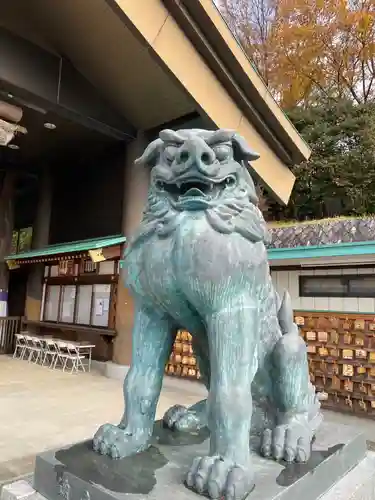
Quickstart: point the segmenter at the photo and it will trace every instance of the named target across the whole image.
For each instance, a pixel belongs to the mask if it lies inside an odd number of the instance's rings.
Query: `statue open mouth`
[[[236,182],[236,178],[234,175],[230,175],[220,180],[215,180],[199,178],[186,178],[182,180],[175,180],[171,182],[166,182],[158,179],[155,184],[158,190],[167,192],[175,201],[182,201],[188,199],[199,199],[210,200],[215,198],[226,189],[235,186]]]

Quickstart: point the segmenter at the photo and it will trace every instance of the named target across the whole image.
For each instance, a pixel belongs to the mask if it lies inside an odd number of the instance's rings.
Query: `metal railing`
[[[21,317],[11,317],[0,317],[0,354],[9,354],[13,352],[15,341],[15,335],[20,332],[21,324]]]

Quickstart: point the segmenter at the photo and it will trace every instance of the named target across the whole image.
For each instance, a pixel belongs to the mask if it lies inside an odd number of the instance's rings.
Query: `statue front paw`
[[[103,455],[107,455],[114,459],[120,459],[140,452],[144,450],[148,447],[148,437],[142,433],[141,434],[133,435],[126,430],[112,424],[104,424],[97,431],[93,439],[93,450]]]
[[[266,429],[263,434],[261,448],[261,454],[267,458],[273,458],[276,460],[284,460],[288,462],[297,462],[302,463],[308,461],[311,455],[311,444],[313,437],[313,432],[304,416],[303,418],[293,418],[289,422],[278,425],[273,429]]]
[[[207,496],[212,499],[239,500],[244,500],[254,487],[254,475],[252,470],[248,469],[220,456],[208,456],[204,457],[197,457],[194,461],[187,476],[186,481],[187,487],[200,494]]]
[[[175,430],[183,432],[194,432],[198,431],[202,428],[207,424],[203,417],[199,412],[190,410],[184,406],[180,405],[176,405],[167,410],[163,418],[163,422],[164,426],[172,430]]]

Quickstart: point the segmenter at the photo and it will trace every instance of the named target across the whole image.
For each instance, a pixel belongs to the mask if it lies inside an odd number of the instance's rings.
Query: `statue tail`
[[[287,290],[285,290],[281,299],[277,293],[277,312],[278,320],[282,334],[283,335],[293,336],[295,335],[299,336],[299,330],[294,321],[294,316],[291,298]],[[315,389],[314,385],[309,381],[305,396],[306,407],[309,408],[309,416],[310,424],[315,434],[316,429],[320,426],[322,420],[322,416],[320,412],[320,398]],[[307,354],[306,356],[306,368],[308,371]]]
[[[294,322],[294,317],[290,294],[285,289],[281,299],[280,296],[276,291],[277,299],[277,313],[278,319],[282,334],[284,335],[288,333],[290,334],[296,332],[298,335],[298,330],[297,326]]]

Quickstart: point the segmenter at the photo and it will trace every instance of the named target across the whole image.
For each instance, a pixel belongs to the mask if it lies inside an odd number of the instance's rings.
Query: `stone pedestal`
[[[196,500],[200,497],[185,487],[183,482],[194,456],[207,454],[208,448],[207,431],[193,435],[179,434],[163,429],[160,423],[156,423],[152,447],[147,451],[135,456],[116,461],[94,453],[91,448],[91,442],[84,442],[57,451],[45,453],[37,457],[34,479],[34,489],[49,500],[92,500]],[[341,479],[366,456],[366,444],[364,436],[347,426],[324,424],[321,429],[313,446],[312,456],[308,464],[293,464],[279,463],[263,459],[255,454],[253,459],[256,477],[256,487],[249,496],[249,500],[288,500],[292,499],[315,500],[319,498]]]

